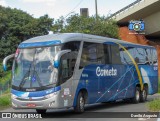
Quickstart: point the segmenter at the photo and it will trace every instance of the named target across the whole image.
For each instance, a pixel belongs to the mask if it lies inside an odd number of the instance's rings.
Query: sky
[[[49,17],[57,19],[62,16],[66,17],[73,14],[78,13],[79,15],[80,11],[80,8],[88,8],[89,10],[89,15],[95,15],[95,0],[0,0],[0,5],[7,7],[16,8],[24,11],[28,13],[34,17],[37,18],[46,14],[50,15],[49,16]],[[98,10],[98,14],[101,16],[106,16],[115,12],[126,6],[135,1],[136,0],[97,0]]]

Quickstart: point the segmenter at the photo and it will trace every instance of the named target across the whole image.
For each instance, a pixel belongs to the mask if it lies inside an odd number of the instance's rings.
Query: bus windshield
[[[21,49],[17,49],[13,65],[13,75],[12,86],[16,87],[20,89],[28,89],[39,88],[53,85],[55,86],[57,82],[57,78],[58,72],[56,68],[54,68],[53,64],[54,58],[57,52],[61,50],[61,46],[54,46],[50,47],[46,47],[32,48]]]

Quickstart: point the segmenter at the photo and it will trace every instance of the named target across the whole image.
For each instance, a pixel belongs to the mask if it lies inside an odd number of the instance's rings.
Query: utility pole
[[[98,19],[98,15],[97,4],[97,0],[95,0],[95,5],[96,17],[96,21]]]

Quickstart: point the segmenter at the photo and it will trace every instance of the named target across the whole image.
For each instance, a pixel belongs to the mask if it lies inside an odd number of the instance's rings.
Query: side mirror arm
[[[70,50],[63,50],[59,52],[58,52],[55,57],[54,62],[54,67],[57,68],[59,67],[59,63],[61,56],[65,54],[66,53],[68,53],[72,51]]]
[[[12,54],[8,56],[3,59],[3,67],[4,71],[7,71],[7,61],[15,56],[15,54]]]

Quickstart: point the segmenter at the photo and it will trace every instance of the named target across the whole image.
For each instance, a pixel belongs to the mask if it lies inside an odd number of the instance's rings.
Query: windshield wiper
[[[40,87],[42,87],[43,86],[41,81],[37,73],[37,71],[34,70],[33,75],[34,76],[38,78],[37,79],[37,81]],[[36,72],[36,76],[35,76],[35,72]]]
[[[27,72],[26,73],[23,78],[19,86],[20,89],[23,87],[27,79],[28,80],[29,79],[30,71],[30,70],[32,63],[31,63],[29,67],[29,71]],[[27,77],[27,75],[28,75],[28,76]]]
[[[32,65],[34,61],[36,50],[35,51],[32,62],[30,63],[28,73],[27,71],[23,78],[19,86],[20,89],[23,87],[26,81],[27,80],[29,79],[30,74]],[[28,75],[28,76],[27,77],[27,75]],[[26,78],[27,78],[27,79],[26,79]]]
[[[43,86],[42,83],[37,73],[37,71],[36,71],[35,70],[36,64],[32,64],[34,65],[33,68],[33,75],[32,75],[33,77],[34,75],[36,79],[38,77],[37,81],[40,87]],[[35,56],[37,52],[37,50],[35,50],[34,60],[32,61],[36,61],[35,60]],[[31,79],[30,87],[32,87],[32,81]],[[36,76],[35,75],[35,71],[36,73]],[[35,62],[35,63],[36,63],[37,62]]]

